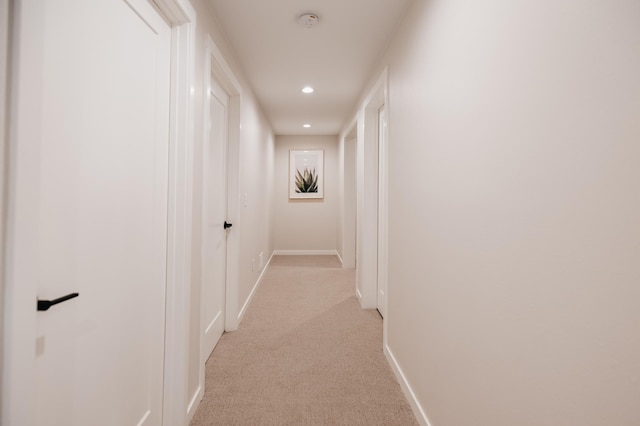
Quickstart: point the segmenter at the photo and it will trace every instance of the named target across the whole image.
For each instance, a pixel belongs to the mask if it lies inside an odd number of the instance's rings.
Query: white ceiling
[[[245,73],[275,133],[279,135],[336,135],[351,117],[359,97],[374,65],[411,0],[209,0],[212,9],[237,55]],[[298,17],[305,12],[313,12],[319,16],[319,23],[310,30],[298,24]],[[315,93],[307,96],[300,91],[306,84],[314,87]],[[311,124],[311,128],[303,130],[303,123]]]

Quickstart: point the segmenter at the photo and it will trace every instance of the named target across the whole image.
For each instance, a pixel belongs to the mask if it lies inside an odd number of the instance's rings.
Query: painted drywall
[[[277,136],[275,145],[274,194],[274,238],[275,250],[307,251],[312,250],[336,250],[338,229],[338,138],[334,136]],[[301,199],[290,200],[288,196],[289,192],[289,153],[290,149],[324,149],[325,178],[324,183],[324,199]]]
[[[378,144],[378,123],[379,109],[385,105],[387,90],[388,72],[386,68],[376,79],[362,100],[360,109],[356,112],[355,124],[349,124],[341,133],[340,138],[346,148],[348,141],[353,141],[352,153],[355,161],[355,189],[355,209],[343,211],[340,220],[344,222],[345,226],[350,222],[355,225],[355,239],[353,243],[355,251],[356,277],[356,295],[362,308],[367,309],[373,309],[378,307],[378,299],[379,283],[384,284],[384,280],[379,280],[379,273],[384,271],[378,270],[378,259],[380,255],[379,245],[384,246],[383,242],[377,238],[380,224],[378,210],[380,201],[378,196],[379,188],[378,184],[380,163]],[[345,206],[354,200],[345,196],[344,201]],[[357,212],[355,221],[351,215],[353,211]]]
[[[258,263],[260,253],[263,253],[263,258],[265,263],[269,260],[274,248],[274,236],[272,226],[272,216],[274,191],[273,180],[275,139],[267,122],[258,108],[254,99],[252,106],[247,104],[243,106],[243,114],[240,147],[240,214],[238,220],[238,224],[241,229],[240,252],[240,267],[239,308],[245,307],[249,297],[256,284],[262,271]]]
[[[344,192],[345,186],[345,172],[344,168],[345,164],[345,138],[341,136],[338,140],[338,177],[337,192],[338,196],[337,203],[337,207],[338,211],[337,220],[336,251],[340,259],[344,262],[344,206],[345,196]]]
[[[0,55],[0,172],[0,270],[5,271],[5,265],[6,205],[6,199],[8,192],[6,174],[8,169],[6,152],[8,144],[8,137],[7,120],[9,81],[8,69],[9,59],[10,10],[9,1],[1,0],[0,5]],[[4,304],[5,284],[4,273],[0,275],[0,342],[4,342]],[[0,383],[4,383],[3,379],[4,375],[4,350],[0,350]],[[0,386],[0,413],[3,413],[3,386]]]
[[[533,1],[416,0],[375,71],[366,94],[384,67],[389,66],[389,277],[386,348],[396,361],[431,425],[640,425],[640,333],[640,243],[640,119],[640,3],[634,0],[541,2]]]
[[[234,304],[239,309],[247,303],[251,292],[258,281],[260,271],[252,268],[252,259],[257,258],[261,252],[267,261],[273,250],[271,219],[273,192],[272,182],[273,168],[274,137],[269,124],[264,117],[238,65],[233,52],[205,1],[191,0],[197,15],[195,62],[194,110],[193,114],[194,130],[193,230],[192,235],[191,301],[189,334],[190,338],[189,355],[188,396],[189,400],[195,397],[203,385],[200,367],[200,313],[201,267],[202,164],[205,77],[204,72],[206,38],[211,37],[242,87],[241,102],[240,159],[238,194],[228,194],[238,199],[238,216],[228,218],[234,225],[230,232],[239,233],[239,271],[232,271],[238,278],[238,297]]]

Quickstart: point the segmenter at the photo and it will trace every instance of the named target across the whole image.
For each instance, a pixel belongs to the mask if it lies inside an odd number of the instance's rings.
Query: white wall
[[[344,259],[344,206],[345,196],[344,192],[345,186],[345,172],[344,168],[345,162],[345,137],[338,137],[338,169],[337,173],[338,175],[337,192],[338,196],[337,203],[337,211],[338,209],[337,222],[336,251],[341,259]]]
[[[252,271],[252,259],[258,260],[258,256],[263,252],[264,262],[268,261],[274,249],[274,235],[272,231],[272,218],[274,191],[273,183],[275,138],[269,125],[260,112],[256,103],[252,105],[245,105],[243,109],[242,136],[240,143],[240,187],[241,205],[238,223],[242,229],[240,244],[240,256],[241,260],[239,298],[241,302],[240,307],[244,306],[261,273],[257,266]]]
[[[0,271],[4,271],[5,255],[5,246],[6,206],[5,195],[7,191],[6,186],[6,178],[7,164],[6,151],[8,143],[7,114],[8,91],[9,87],[8,82],[9,28],[9,18],[10,10],[8,0],[0,0],[0,49]],[[4,294],[5,290],[4,273],[0,274],[0,341],[4,342]],[[0,383],[3,383],[3,355],[4,351],[0,349]],[[0,385],[0,412],[2,412],[3,390]]]
[[[273,241],[271,225],[274,137],[269,124],[264,117],[245,79],[232,50],[227,43],[226,39],[204,0],[190,0],[197,13],[195,80],[194,135],[194,203],[191,284],[191,310],[188,389],[190,399],[196,395],[202,385],[200,372],[200,337],[201,243],[203,124],[205,82],[204,69],[206,40],[210,35],[242,87],[241,110],[239,188],[238,194],[229,194],[230,198],[236,197],[238,204],[238,213],[236,217],[228,217],[234,227],[229,231],[239,234],[239,270],[231,272],[238,277],[238,300],[234,301],[235,309],[245,306],[253,289],[257,284],[260,272],[252,269],[252,259],[263,253],[267,260],[273,251]],[[244,193],[248,202],[244,205]]]
[[[373,76],[389,65],[390,154],[389,207],[389,270],[387,347],[432,425],[640,425],[640,308],[640,166],[640,2],[633,0],[589,1],[416,0]]]
[[[274,241],[276,250],[302,251],[317,250],[324,250],[335,251],[337,247],[338,223],[338,138],[334,136],[277,136],[275,148],[274,193]],[[290,200],[288,196],[289,149],[324,149],[324,157],[325,176],[324,185],[324,199],[300,199]]]

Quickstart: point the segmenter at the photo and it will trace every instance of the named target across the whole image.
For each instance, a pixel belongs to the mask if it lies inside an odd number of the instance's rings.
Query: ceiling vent
[[[298,23],[304,27],[305,28],[312,28],[319,22],[319,18],[317,14],[311,13],[306,13],[301,15],[298,19]]]

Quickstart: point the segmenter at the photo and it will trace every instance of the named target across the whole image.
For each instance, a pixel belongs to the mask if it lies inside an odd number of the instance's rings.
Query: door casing
[[[386,221],[385,217],[379,218],[379,188],[380,182],[379,169],[380,165],[379,161],[378,114],[380,107],[385,105],[389,115],[388,88],[388,70],[385,69],[368,95],[358,115],[357,150],[357,203],[356,292],[362,308],[367,309],[377,309],[378,271],[378,262],[387,262],[386,256],[379,258],[378,253],[379,245],[386,245],[387,241],[381,241],[379,234],[379,220]]]
[[[378,234],[377,285],[377,309],[384,318],[387,314],[387,300],[388,278],[387,264],[388,260],[388,167],[388,115],[386,103],[379,108],[378,121]]]
[[[204,52],[204,71],[202,76],[204,89],[203,94],[208,93],[211,78],[215,79],[229,96],[227,128],[227,221],[234,224],[227,237],[227,248],[225,294],[225,331],[232,331],[237,330],[240,320],[240,312],[238,300],[239,270],[239,246],[242,229],[239,219],[239,143],[241,127],[240,122],[242,88],[238,80],[211,37],[207,36]],[[205,365],[202,361],[199,366],[198,385],[193,394],[188,395],[187,415],[189,421],[194,415],[198,405],[204,394],[205,384]],[[208,121],[209,111],[205,101],[205,109],[203,117],[203,124]],[[208,133],[203,129],[203,135]]]

